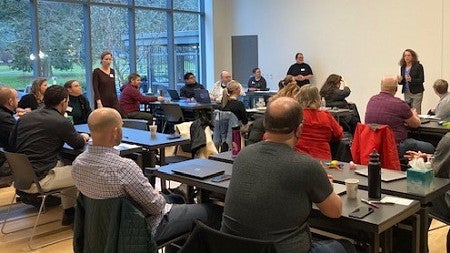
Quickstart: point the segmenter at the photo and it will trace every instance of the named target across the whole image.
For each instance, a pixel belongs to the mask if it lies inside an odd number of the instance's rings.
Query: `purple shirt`
[[[381,92],[377,95],[371,97],[367,105],[365,117],[365,123],[369,124],[373,123],[378,124],[388,125],[393,130],[396,141],[398,143],[406,139],[407,137],[407,127],[404,121],[408,119],[413,115],[411,110],[407,103],[404,101],[387,92]]]

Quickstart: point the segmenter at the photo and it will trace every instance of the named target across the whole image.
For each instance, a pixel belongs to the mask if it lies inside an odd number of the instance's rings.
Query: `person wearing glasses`
[[[299,87],[310,83],[310,79],[313,77],[313,73],[311,68],[308,64],[304,63],[304,57],[302,53],[298,53],[295,55],[296,63],[292,65],[291,65],[287,72],[287,75],[293,75]]]

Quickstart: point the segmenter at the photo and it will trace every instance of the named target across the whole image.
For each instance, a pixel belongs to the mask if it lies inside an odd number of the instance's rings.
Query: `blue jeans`
[[[355,245],[352,245],[350,241],[344,240],[325,240],[321,241],[317,241],[313,242],[311,248],[309,252],[312,253],[326,253],[330,252],[335,253],[355,253],[357,252],[354,246]]]
[[[211,204],[174,204],[171,209],[163,218],[156,231],[155,238],[158,245],[164,242],[166,242],[181,235],[191,231],[195,220],[198,219],[209,226],[218,229],[220,228],[222,211],[223,211],[221,207]]]
[[[398,144],[398,151],[401,158],[405,153],[406,155],[406,151],[420,151],[424,153],[430,154],[434,154],[435,148],[432,144],[427,142],[421,141],[411,138],[407,138]]]

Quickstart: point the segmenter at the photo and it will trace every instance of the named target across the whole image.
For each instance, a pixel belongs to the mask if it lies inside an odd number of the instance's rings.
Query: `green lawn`
[[[16,89],[23,89],[26,85],[31,84],[34,79],[32,72],[27,72],[12,70],[8,66],[4,65],[0,65],[0,84],[7,85]],[[56,84],[63,85],[67,81],[73,79],[78,80],[83,87],[85,86],[85,72],[83,67],[77,65],[71,70],[62,71],[58,70],[53,70],[53,73],[56,78]],[[50,80],[48,82],[50,85],[53,84],[53,80],[51,78],[47,78]]]

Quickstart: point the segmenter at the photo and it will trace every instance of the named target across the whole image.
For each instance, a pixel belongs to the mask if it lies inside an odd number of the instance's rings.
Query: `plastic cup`
[[[357,197],[357,193],[359,181],[358,179],[350,178],[344,181],[346,186],[347,198],[350,199],[356,199]]]
[[[155,138],[156,137],[157,129],[157,125],[150,125],[149,128],[151,134],[151,138]]]

